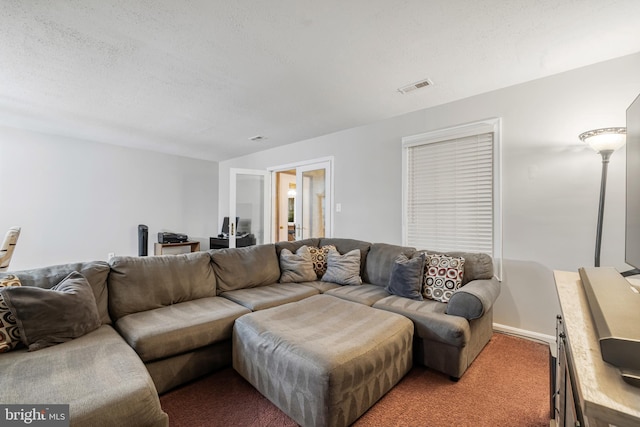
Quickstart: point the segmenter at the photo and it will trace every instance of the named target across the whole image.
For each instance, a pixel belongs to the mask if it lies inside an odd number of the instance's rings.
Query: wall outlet
[[[115,253],[113,252],[109,253],[108,254],[108,260],[111,260],[114,256],[115,258]]]

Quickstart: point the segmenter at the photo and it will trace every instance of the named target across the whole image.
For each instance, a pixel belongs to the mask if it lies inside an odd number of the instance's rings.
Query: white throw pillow
[[[294,255],[289,249],[282,249],[280,256],[280,266],[281,272],[280,283],[290,283],[316,281],[317,277],[309,248],[306,246],[301,246]]]
[[[327,270],[322,277],[321,281],[331,282],[343,285],[362,285],[362,280],[360,276],[360,261],[361,255],[359,249],[355,249],[342,255],[335,249],[331,249],[328,253],[327,260]]]

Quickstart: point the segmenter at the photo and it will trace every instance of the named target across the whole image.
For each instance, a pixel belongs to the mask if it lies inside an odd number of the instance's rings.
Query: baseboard
[[[497,332],[520,337],[531,340],[543,343],[548,344],[552,354],[555,358],[556,354],[556,337],[549,335],[526,330],[513,327],[496,323],[493,323],[493,330]]]

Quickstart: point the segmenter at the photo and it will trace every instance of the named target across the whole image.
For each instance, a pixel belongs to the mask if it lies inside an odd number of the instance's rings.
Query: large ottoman
[[[412,365],[413,323],[405,317],[327,295],[316,295],[300,301],[244,315],[236,320],[233,332],[233,368],[268,399],[302,426],[345,426],[351,424],[387,392],[408,372]]]

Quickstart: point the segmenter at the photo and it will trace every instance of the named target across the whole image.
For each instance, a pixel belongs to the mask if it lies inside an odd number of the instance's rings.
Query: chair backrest
[[[11,227],[6,234],[4,240],[0,249],[0,271],[4,271],[8,270],[10,260],[11,260],[21,229],[20,227]]]

